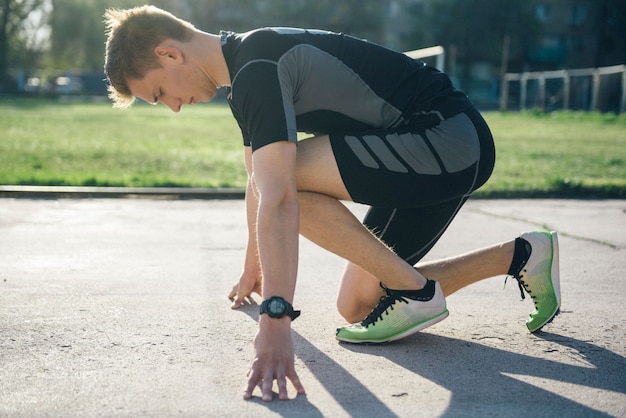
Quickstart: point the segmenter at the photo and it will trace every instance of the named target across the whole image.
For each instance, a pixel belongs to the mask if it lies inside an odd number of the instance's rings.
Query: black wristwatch
[[[297,318],[300,314],[299,310],[297,311],[293,309],[292,305],[283,298],[278,296],[273,296],[263,301],[260,307],[260,314],[264,314],[266,313],[272,318],[280,318],[284,316],[289,316],[293,320]]]

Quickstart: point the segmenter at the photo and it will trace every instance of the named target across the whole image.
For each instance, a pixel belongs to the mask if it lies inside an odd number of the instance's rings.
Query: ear
[[[175,46],[171,44],[166,43],[162,43],[156,47],[154,52],[156,56],[160,59],[170,59],[176,61],[174,62],[182,63],[184,60],[183,54],[181,50]]]

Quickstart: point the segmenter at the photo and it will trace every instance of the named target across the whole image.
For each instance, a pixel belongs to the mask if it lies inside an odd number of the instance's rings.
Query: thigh
[[[303,140],[298,143],[296,167],[296,179],[298,191],[314,192],[328,195],[340,200],[352,200],[345,186],[339,171],[338,166],[327,135],[323,135]]]
[[[439,204],[468,195],[482,185],[490,175],[493,164],[492,139],[489,131],[477,112],[468,111],[443,120],[433,116],[417,120],[408,125],[390,129],[376,129],[366,132],[330,135],[330,140],[341,177],[354,201],[376,207],[403,208],[413,208]]]

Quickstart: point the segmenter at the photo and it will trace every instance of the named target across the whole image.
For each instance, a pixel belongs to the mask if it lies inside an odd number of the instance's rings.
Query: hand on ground
[[[254,358],[250,369],[247,374],[248,382],[243,395],[243,399],[250,399],[253,395],[254,390],[257,386],[261,389],[263,401],[268,402],[273,399],[273,383],[276,379],[278,390],[278,399],[283,400],[288,400],[287,379],[291,382],[298,394],[305,394],[305,390],[299,379],[294,366],[294,350],[290,332],[290,320],[287,316],[280,319],[270,318],[266,315],[261,315],[260,322],[260,328],[254,343],[255,349]],[[264,320],[266,324],[261,324]]]
[[[246,303],[250,304],[251,302],[250,296],[255,293],[262,297],[262,278],[260,274],[249,274],[244,271],[239,280],[233,287],[228,297],[233,302],[231,306],[232,309],[238,309],[242,304]]]

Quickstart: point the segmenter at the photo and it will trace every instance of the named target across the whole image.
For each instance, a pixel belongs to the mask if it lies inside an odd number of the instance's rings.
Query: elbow
[[[296,195],[290,196],[281,202],[282,207],[284,211],[289,213],[296,217],[299,217],[299,202],[298,198],[297,193],[295,194]]]
[[[297,235],[299,231],[299,216],[300,212],[299,207],[299,203],[298,199],[296,194],[296,196],[287,198],[281,201],[277,210],[277,212],[283,220],[286,225],[290,225],[293,229]]]
[[[299,203],[297,193],[286,193],[284,194],[276,195],[272,194],[271,196],[263,195],[259,195],[260,204],[270,208],[273,208],[282,213],[287,214],[292,213],[299,214]]]
[[[282,190],[278,189],[275,189],[260,191],[256,189],[257,196],[259,201],[259,209],[262,211],[268,211],[281,214],[279,215],[285,220],[299,217],[299,203],[297,191]]]
[[[287,182],[276,182],[264,185],[258,182],[254,173],[251,173],[248,178],[248,188],[252,190],[259,202],[259,207],[263,206],[267,208],[282,208],[288,210],[289,208],[298,209],[298,192],[295,183]]]

